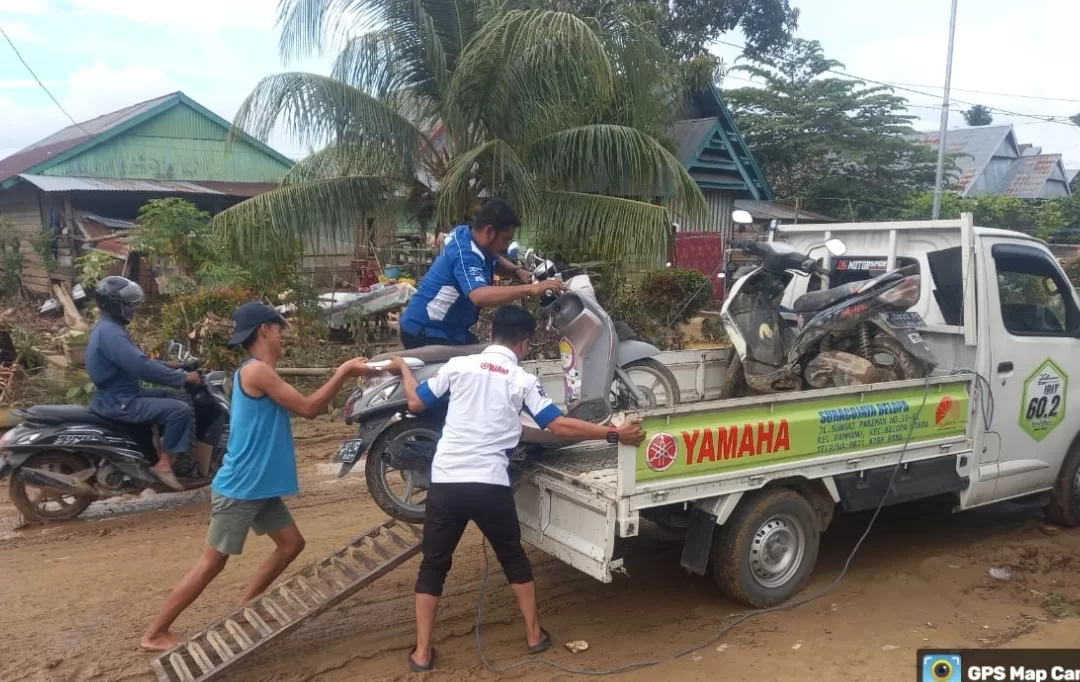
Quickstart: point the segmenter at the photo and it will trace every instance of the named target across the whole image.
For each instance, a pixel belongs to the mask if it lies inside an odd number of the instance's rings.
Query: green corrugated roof
[[[9,186],[18,180],[14,175],[23,173],[69,177],[97,177],[127,179],[268,183],[279,183],[293,162],[268,146],[242,133],[228,146],[226,140],[230,127],[229,123],[182,93],[178,92],[94,119],[105,124],[87,128],[89,135],[79,126],[72,126],[2,162],[7,179],[1,186]]]
[[[702,189],[721,189],[735,192],[738,198],[768,200],[773,198],[771,189],[719,92],[714,86],[706,90],[692,93],[696,118],[679,122],[675,125],[672,135],[676,144],[677,156]]]

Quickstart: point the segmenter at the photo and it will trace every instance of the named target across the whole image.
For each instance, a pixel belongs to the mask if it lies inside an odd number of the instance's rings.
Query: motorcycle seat
[[[380,354],[370,359],[369,362],[376,362],[388,360],[395,356],[400,356],[414,358],[428,364],[435,364],[444,363],[454,357],[478,354],[491,344],[486,343],[460,346],[426,346],[410,350],[392,351]]]
[[[635,331],[626,323],[622,321],[614,321],[614,327],[619,341],[639,340],[639,338]]]
[[[48,425],[81,424],[102,426],[113,429],[122,429],[131,426],[101,416],[95,413],[88,407],[80,405],[36,405],[21,411],[25,421]]]
[[[827,308],[858,293],[865,282],[859,281],[845,284],[835,288],[806,293],[794,302],[793,310],[798,313],[816,312]]]

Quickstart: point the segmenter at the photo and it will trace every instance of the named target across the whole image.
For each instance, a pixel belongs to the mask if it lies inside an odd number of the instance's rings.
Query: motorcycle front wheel
[[[681,401],[681,392],[676,378],[664,364],[651,358],[645,358],[627,364],[621,368],[627,375],[645,399],[645,405],[638,405],[634,397],[617,377],[613,385],[613,410],[648,409],[678,405]]]
[[[12,473],[9,484],[9,497],[16,508],[26,521],[46,522],[65,521],[73,519],[80,515],[94,500],[93,496],[56,493],[26,484],[21,473],[21,468]],[[86,469],[87,465],[83,459],[75,455],[61,452],[46,452],[32,455],[22,467],[46,470],[63,474],[70,475]]]
[[[408,523],[422,523],[424,519],[428,477],[417,471],[395,469],[390,462],[389,443],[396,441],[429,441],[433,444],[439,440],[442,425],[429,418],[419,417],[402,419],[384,430],[368,452],[365,465],[365,478],[368,491],[379,508],[393,518]]]

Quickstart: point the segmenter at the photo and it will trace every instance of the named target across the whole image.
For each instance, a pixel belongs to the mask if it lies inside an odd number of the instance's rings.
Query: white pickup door
[[[1063,460],[1080,426],[1075,416],[1080,406],[1080,309],[1075,292],[1045,244],[1016,233],[976,228],[980,269],[979,287],[982,310],[980,337],[980,366],[987,367],[994,397],[994,429],[1001,438],[986,437],[980,478],[997,477],[991,499],[1002,500],[1052,487]]]

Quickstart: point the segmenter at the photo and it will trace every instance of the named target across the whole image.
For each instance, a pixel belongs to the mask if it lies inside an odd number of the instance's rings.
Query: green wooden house
[[[185,198],[212,214],[276,187],[293,163],[290,159],[255,139],[243,135],[227,144],[230,123],[183,94],[178,92],[134,105],[64,129],[0,161],[0,221],[13,228],[21,243],[23,288],[33,292],[48,292],[52,283],[69,282],[74,278],[74,259],[92,248],[114,254],[121,269],[145,284],[153,281],[146,267],[140,271],[137,257],[133,260],[124,242],[111,237],[135,226],[138,209],[150,199],[174,196]],[[47,272],[33,244],[42,244],[42,232],[51,237],[58,268]]]

